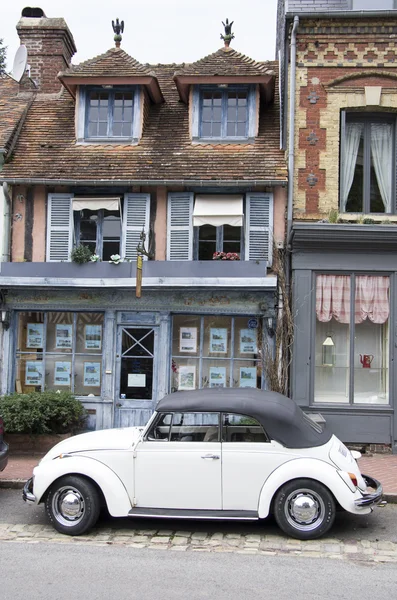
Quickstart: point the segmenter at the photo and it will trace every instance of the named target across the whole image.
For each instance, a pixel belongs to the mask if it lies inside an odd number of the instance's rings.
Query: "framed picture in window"
[[[210,347],[209,349],[210,353],[218,353],[227,354],[227,328],[210,328]]]
[[[210,367],[209,372],[209,387],[213,388],[226,387],[226,367]]]
[[[102,342],[102,325],[85,325],[85,349],[91,349],[100,350]]]
[[[179,351],[185,353],[197,353],[197,327],[180,327]]]
[[[27,323],[27,333],[26,348],[44,348],[44,324],[40,323]]]
[[[72,331],[73,327],[72,324],[56,324],[56,343],[55,345],[57,349],[72,349]]]
[[[239,338],[240,342],[240,354],[257,354],[257,333],[255,329],[241,329]]]
[[[40,361],[26,361],[25,380],[25,385],[30,386],[41,386],[43,379],[43,363]]]
[[[178,390],[194,390],[196,387],[196,367],[188,365],[183,365],[179,367],[178,374]]]
[[[83,383],[84,387],[100,387],[101,381],[101,366],[100,362],[84,362]]]
[[[256,388],[257,384],[257,371],[256,367],[240,367],[240,378],[239,387],[245,387]]]
[[[70,386],[71,380],[71,363],[67,361],[55,361],[54,376],[54,386]]]

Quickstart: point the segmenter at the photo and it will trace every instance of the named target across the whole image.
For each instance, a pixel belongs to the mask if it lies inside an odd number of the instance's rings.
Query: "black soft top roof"
[[[316,430],[310,422],[308,418],[294,401],[287,397],[275,392],[261,391],[257,389],[245,388],[207,388],[202,390],[174,392],[164,397],[156,406],[156,412],[227,412],[251,416],[259,421],[271,439],[280,443],[289,448],[305,448],[322,445],[328,442],[332,435],[325,426],[321,432]]]

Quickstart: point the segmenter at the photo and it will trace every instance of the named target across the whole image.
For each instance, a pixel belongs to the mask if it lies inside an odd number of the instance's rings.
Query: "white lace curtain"
[[[316,281],[316,311],[317,319],[321,322],[329,322],[332,318],[341,323],[351,323],[351,276],[333,275],[318,275]],[[368,319],[375,324],[384,324],[389,318],[389,276],[356,276],[355,281],[355,323],[359,324]]]
[[[350,190],[353,182],[357,159],[360,142],[363,133],[364,125],[363,123],[347,123],[345,134],[343,159],[342,170],[342,205],[343,211],[345,211]]]
[[[391,123],[373,123],[371,126],[371,155],[379,188],[386,213],[392,212],[392,173],[393,141],[393,127]]]

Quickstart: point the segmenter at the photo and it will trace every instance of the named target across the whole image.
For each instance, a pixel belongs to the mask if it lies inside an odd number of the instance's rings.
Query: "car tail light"
[[[354,486],[358,487],[358,485],[357,478],[355,474],[349,472],[348,474]]]

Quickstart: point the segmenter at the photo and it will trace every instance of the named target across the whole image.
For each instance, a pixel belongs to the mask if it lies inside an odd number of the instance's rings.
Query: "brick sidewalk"
[[[364,456],[359,459],[359,465],[362,472],[375,478],[382,482],[385,494],[389,496],[395,496],[395,501],[397,501],[397,455],[381,455]],[[42,455],[11,455],[6,469],[0,473],[0,486],[4,488],[9,480],[15,482],[19,480],[26,481],[32,474],[33,469],[38,463]]]

